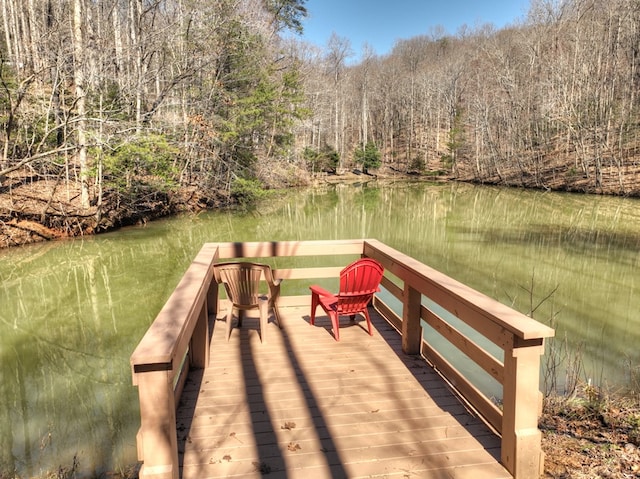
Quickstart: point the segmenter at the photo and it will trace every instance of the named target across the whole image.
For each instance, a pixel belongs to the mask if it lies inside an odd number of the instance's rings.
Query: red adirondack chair
[[[385,269],[375,260],[368,258],[362,258],[345,267],[340,273],[340,290],[338,294],[333,294],[319,286],[315,285],[309,286],[312,293],[311,316],[311,325],[315,325],[316,306],[320,305],[330,318],[332,322],[335,340],[340,341],[339,328],[339,317],[343,315],[349,315],[353,321],[357,313],[362,313],[367,321],[368,333],[372,335],[372,329],[371,322],[367,307],[374,293],[379,291],[379,285]]]

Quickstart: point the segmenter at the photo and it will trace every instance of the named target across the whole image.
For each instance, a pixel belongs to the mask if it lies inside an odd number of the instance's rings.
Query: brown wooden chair
[[[275,319],[279,327],[281,326],[277,303],[280,292],[280,286],[281,280],[274,279],[270,265],[248,262],[228,262],[215,264],[214,275],[217,282],[223,284],[228,298],[231,303],[226,317],[226,336],[228,341],[231,333],[234,308],[238,311],[238,328],[242,325],[243,312],[252,309],[259,309],[260,319],[260,335],[262,343],[266,343],[266,329],[268,322],[269,307],[273,310]],[[260,283],[263,276],[268,286],[268,294],[260,293]]]
[[[309,286],[312,293],[310,323],[314,326],[317,306],[321,306],[331,320],[336,341],[340,341],[339,317],[343,315],[349,315],[353,321],[358,313],[362,313],[366,320],[369,335],[373,335],[371,321],[367,308],[374,294],[379,291],[379,285],[385,272],[383,266],[375,260],[370,258],[362,258],[346,266],[340,273],[340,289],[338,293],[334,294],[316,285]]]

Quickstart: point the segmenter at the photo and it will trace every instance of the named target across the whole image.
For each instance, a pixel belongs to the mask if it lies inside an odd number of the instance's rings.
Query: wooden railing
[[[205,244],[131,356],[133,380],[139,389],[141,425],[137,438],[139,460],[144,462],[139,476],[143,479],[179,479],[175,410],[189,367],[203,368],[207,366],[209,355],[209,314],[216,314],[218,305],[218,286],[213,279],[213,264],[224,259],[294,257],[331,255],[364,256],[379,260],[387,272],[382,287],[399,300],[401,312],[396,312],[377,295],[373,306],[401,333],[403,350],[407,354],[421,354],[458,392],[501,437],[501,461],[515,479],[536,478],[542,473],[543,457],[538,420],[541,411],[542,397],[539,388],[540,357],[544,350],[544,339],[554,335],[552,329],[375,240],[230,243]],[[480,391],[438,351],[423,339],[422,321],[439,333],[501,384],[503,388],[502,410]],[[504,351],[504,360],[500,361],[473,340],[423,304],[423,297],[447,311]],[[341,266],[281,269],[274,271],[277,278],[292,280],[336,277],[348,259]],[[279,299],[279,307],[309,303],[309,294],[302,296],[285,296]]]

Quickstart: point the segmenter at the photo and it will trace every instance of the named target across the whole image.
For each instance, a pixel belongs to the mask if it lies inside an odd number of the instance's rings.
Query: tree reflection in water
[[[401,184],[387,185],[372,183],[353,186],[342,185],[293,193],[260,206],[257,212],[240,214],[219,212],[170,219],[95,237],[0,251],[0,432],[0,473],[29,475],[71,466],[77,456],[79,477],[118,469],[136,461],[135,437],[139,424],[137,393],[131,382],[129,356],[202,244],[209,241],[265,241],[311,239],[375,238],[525,313],[550,291],[558,290],[534,312],[539,321],[557,320],[557,338],[569,338],[568,345],[582,351],[585,376],[612,385],[625,385],[625,372],[640,365],[640,316],[640,284],[637,273],[640,268],[640,204],[639,200],[456,185]],[[298,281],[283,282],[283,294],[306,294],[309,286]],[[287,259],[275,258],[269,261],[276,267],[287,267]],[[324,266],[340,266],[339,258],[326,257]],[[296,261],[318,262],[318,258],[301,258]]]

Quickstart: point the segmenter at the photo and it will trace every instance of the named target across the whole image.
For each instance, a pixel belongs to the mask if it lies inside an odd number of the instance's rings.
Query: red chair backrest
[[[381,264],[375,260],[368,258],[363,258],[353,262],[342,270],[340,274],[340,288],[337,307],[339,314],[347,314],[356,313],[363,310],[367,305],[375,292],[379,291],[379,285],[383,276],[384,270]]]

